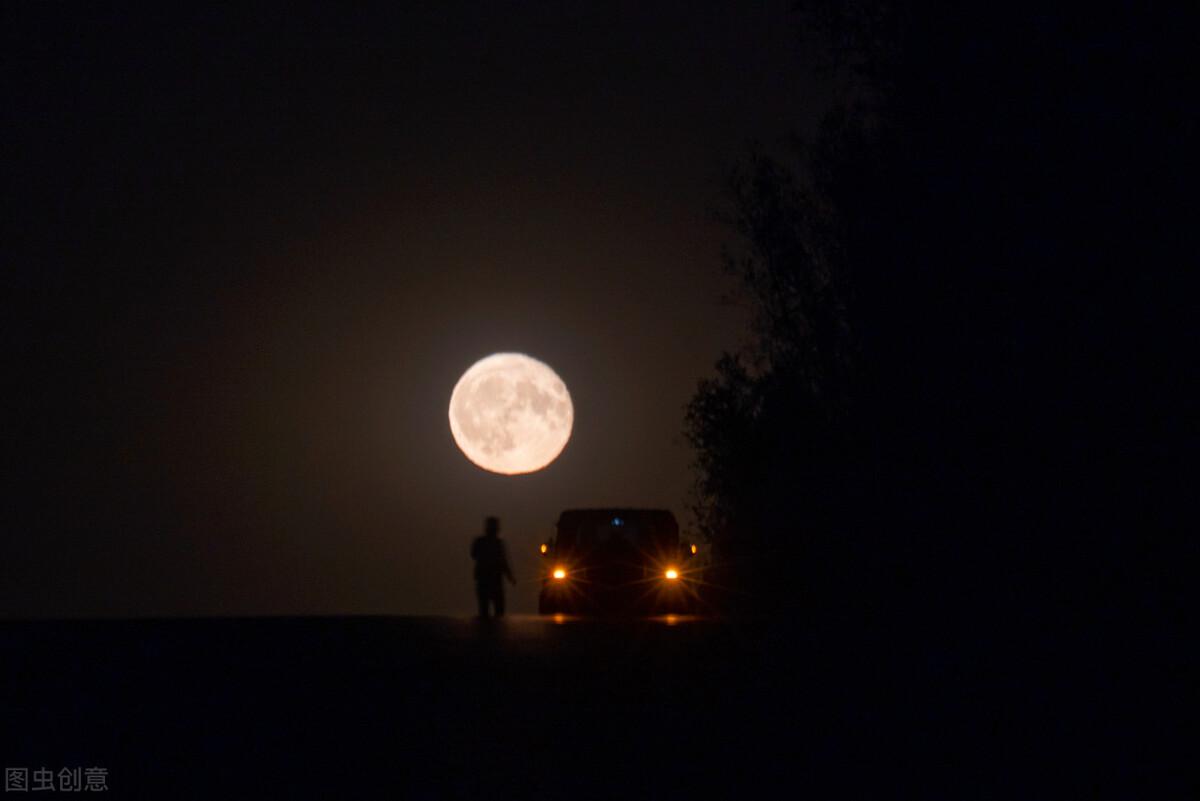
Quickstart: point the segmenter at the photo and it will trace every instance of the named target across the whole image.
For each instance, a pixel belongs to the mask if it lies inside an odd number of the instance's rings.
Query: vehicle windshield
[[[562,550],[582,551],[618,549],[628,547],[645,552],[660,551],[678,544],[678,530],[663,521],[640,515],[615,513],[611,514],[591,514],[566,517],[559,522],[557,547]]]

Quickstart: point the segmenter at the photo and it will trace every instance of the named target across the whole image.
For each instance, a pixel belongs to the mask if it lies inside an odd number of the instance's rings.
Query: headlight
[[[567,576],[565,569],[561,567],[556,567],[553,572],[553,578],[557,580],[564,580]]]
[[[667,580],[673,581],[678,579],[678,573],[675,568],[671,567],[666,570],[664,575]]]

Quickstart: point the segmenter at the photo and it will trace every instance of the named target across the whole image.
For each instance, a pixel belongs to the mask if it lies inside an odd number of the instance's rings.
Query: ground
[[[1063,798],[1049,787],[1069,786],[1073,797],[1095,797],[1116,781],[1137,784],[1136,759],[1123,766],[1096,760],[1080,743],[1108,745],[1125,733],[1119,710],[1092,701],[1104,674],[1081,676],[1054,670],[1045,647],[1006,660],[973,646],[888,645],[886,636],[834,636],[804,625],[681,617],[629,620],[517,617],[494,623],[445,618],[333,617],[0,623],[4,715],[0,755],[5,767],[104,767],[113,796],[140,798],[412,797],[417,798],[672,798],[714,793],[719,797],[785,792],[791,797]]]

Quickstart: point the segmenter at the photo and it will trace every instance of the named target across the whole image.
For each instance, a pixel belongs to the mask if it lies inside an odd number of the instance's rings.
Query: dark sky
[[[4,320],[7,377],[5,475],[8,514],[0,544],[0,614],[7,616],[206,613],[460,613],[472,608],[467,545],[486,513],[502,517],[518,575],[517,611],[533,608],[536,548],[564,507],[607,505],[668,507],[684,522],[690,453],[681,437],[683,405],[721,350],[740,341],[742,313],[718,301],[731,286],[719,269],[719,246],[730,234],[710,219],[724,173],[754,139],[769,145],[814,123],[830,94],[810,69],[787,3],[440,3],[348,13],[338,5],[181,12],[169,5],[5,4],[3,11]],[[469,464],[451,441],[445,412],[454,381],[478,357],[504,350],[524,351],[551,364],[567,382],[576,406],[575,434],[560,459],[540,474],[513,478],[488,474]]]

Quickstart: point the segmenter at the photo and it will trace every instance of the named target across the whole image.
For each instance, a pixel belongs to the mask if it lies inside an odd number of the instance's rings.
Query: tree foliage
[[[735,277],[752,312],[750,341],[743,350],[723,354],[716,366],[716,375],[702,381],[686,410],[685,431],[697,454],[693,512],[700,527],[713,545],[718,567],[713,574],[718,583],[728,587],[771,586],[779,561],[808,555],[837,536],[831,529],[845,499],[843,477],[853,448],[851,429],[855,362],[842,222],[829,194],[780,161],[755,152],[729,179],[724,219],[738,240],[723,253],[725,270]]]
[[[1140,220],[1129,202],[1168,170],[1166,155],[1188,128],[1146,124],[1179,98],[1147,92],[1144,41],[1124,33],[1131,25],[1147,32],[1159,21],[1101,14],[1084,17],[1048,6],[928,9],[905,2],[798,2],[810,25],[828,35],[836,61],[850,68],[852,91],[789,163],[752,153],[729,182],[727,220],[735,241],[725,260],[754,314],[748,346],[723,356],[687,406],[685,433],[697,452],[694,517],[712,542],[719,582],[772,607],[803,594],[822,603],[872,590],[882,599],[882,576],[929,611],[1003,604],[1040,593],[1070,603],[1094,590],[1091,577],[1112,572],[1133,525],[1113,531],[1119,474],[1101,471],[1143,446],[1139,429],[1107,416],[1114,403],[1113,353],[1133,354],[1132,327],[1120,313],[1147,260],[1140,247],[1161,241],[1161,229],[1147,223],[1140,238],[1127,235]],[[1104,552],[1110,566],[1088,569],[1073,583],[1061,579]],[[1144,348],[1125,362],[1144,363]]]

